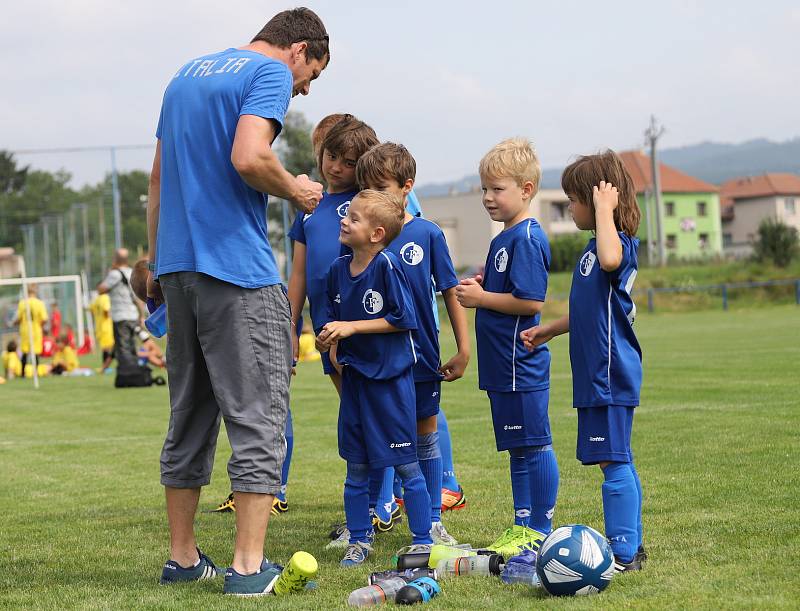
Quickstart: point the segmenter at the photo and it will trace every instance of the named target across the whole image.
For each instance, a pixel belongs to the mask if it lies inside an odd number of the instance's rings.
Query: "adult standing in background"
[[[31,337],[34,357],[32,366],[36,367],[38,358],[43,352],[43,324],[49,319],[45,304],[37,296],[37,285],[28,285],[27,298],[19,301],[14,324],[19,326],[20,342],[22,353],[21,359],[23,375],[25,375],[25,369],[28,358],[31,353]],[[28,316],[28,305],[30,310],[30,322]]]
[[[130,286],[130,280],[132,269],[129,265],[129,253],[127,249],[121,248],[115,251],[112,267],[105,278],[97,287],[99,294],[108,294],[111,302],[111,313],[115,350],[114,354],[117,360],[117,374],[128,374],[138,369],[138,361],[135,337],[136,333],[136,327],[140,324],[141,314],[140,307]]]
[[[322,186],[303,175],[295,177],[285,171],[271,145],[281,130],[291,96],[309,93],[310,84],[329,63],[328,35],[320,18],[308,8],[280,12],[246,45],[190,60],[175,73],[164,95],[157,131],[157,147],[151,176],[147,211],[150,271],[147,295],[168,305],[168,359],[171,417],[161,457],[161,482],[165,487],[170,536],[170,558],[162,571],[161,584],[204,579],[218,575],[214,563],[198,550],[193,525],[201,487],[209,484],[221,415],[233,450],[227,468],[236,502],[236,535],[232,566],[226,571],[224,593],[254,596],[268,592],[279,571],[264,558],[264,541],[274,494],[279,493],[291,365],[290,312],[267,236],[265,193],[284,198],[305,213],[312,212],[322,196]]]

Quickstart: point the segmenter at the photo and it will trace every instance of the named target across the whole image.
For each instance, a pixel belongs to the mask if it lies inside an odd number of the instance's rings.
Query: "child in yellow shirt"
[[[68,373],[78,368],[79,362],[74,349],[70,346],[66,335],[63,334],[56,339],[56,351],[53,357],[51,372],[54,375],[60,375],[64,373]]]
[[[6,352],[3,353],[2,358],[2,362],[5,373],[5,377],[10,380],[11,379],[22,376],[22,363],[17,353],[17,346],[16,342],[12,340],[7,345]]]

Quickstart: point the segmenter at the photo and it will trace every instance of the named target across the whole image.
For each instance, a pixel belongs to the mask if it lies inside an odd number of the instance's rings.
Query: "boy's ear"
[[[404,197],[408,195],[412,189],[414,184],[414,180],[410,178],[405,181],[402,188]]]
[[[381,226],[377,226],[373,231],[370,237],[370,241],[377,244],[383,242],[385,238],[386,234],[385,228]]]
[[[535,196],[536,192],[534,184],[532,181],[526,181],[522,186],[522,194],[524,198],[530,200]]]

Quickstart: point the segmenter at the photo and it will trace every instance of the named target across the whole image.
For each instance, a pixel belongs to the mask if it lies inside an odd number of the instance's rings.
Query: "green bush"
[[[754,246],[754,255],[756,259],[762,262],[772,261],[777,267],[787,267],[800,251],[800,242],[796,228],[787,225],[778,220],[767,218],[760,223],[758,230],[758,236]]]
[[[556,236],[550,241],[551,259],[550,272],[572,271],[575,267],[589,239],[585,233],[575,233]]]

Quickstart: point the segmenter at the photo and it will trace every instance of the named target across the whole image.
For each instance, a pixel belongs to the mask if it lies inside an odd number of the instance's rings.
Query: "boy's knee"
[[[430,460],[442,457],[439,445],[439,438],[438,431],[417,436],[417,452],[419,460]]]
[[[348,462],[347,465],[346,484],[361,484],[369,481],[369,474],[370,472],[369,465],[365,464]]]
[[[414,462],[402,465],[395,466],[395,471],[398,476],[404,483],[416,477],[422,478],[423,475],[418,462]]]

